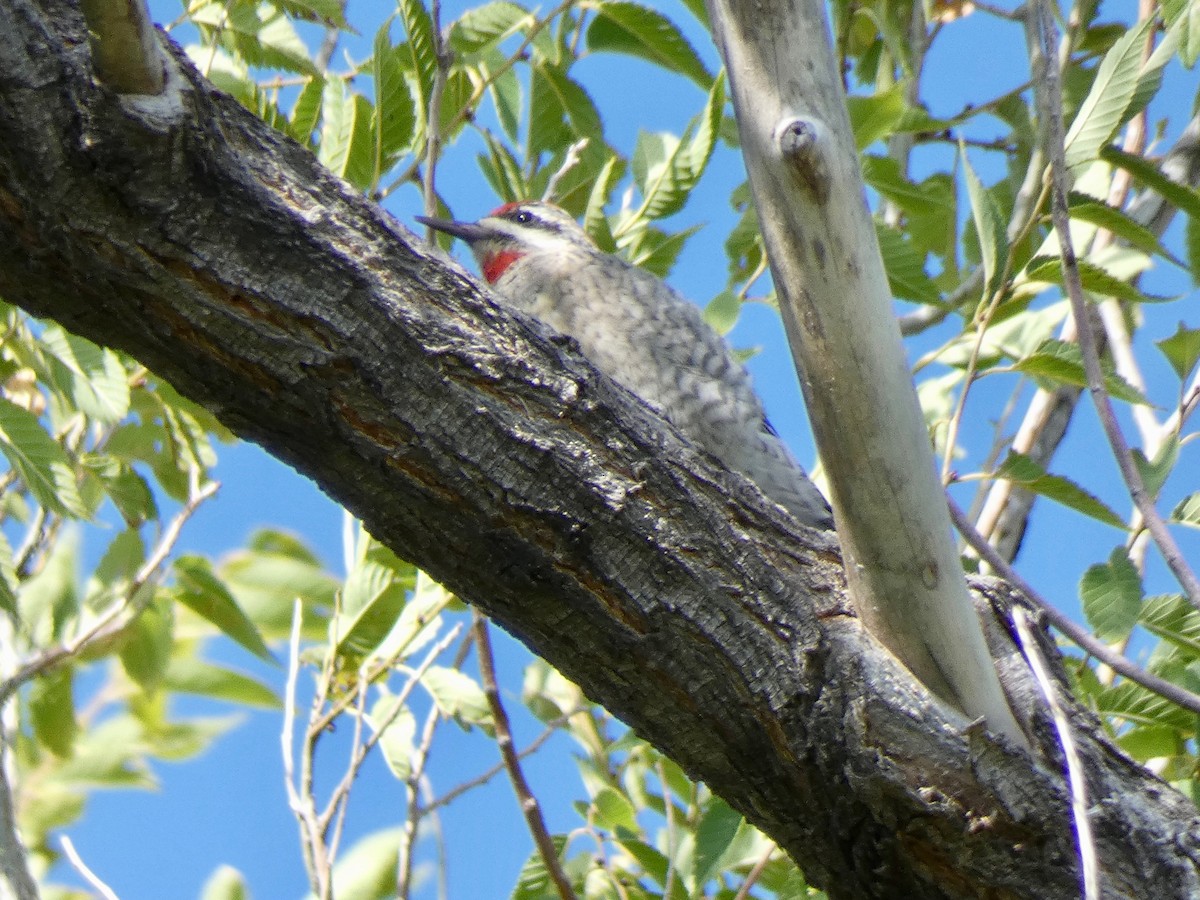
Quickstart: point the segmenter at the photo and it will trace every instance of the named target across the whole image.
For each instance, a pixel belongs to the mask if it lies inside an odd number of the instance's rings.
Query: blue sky
[[[253,712],[199,760],[157,767],[158,792],[103,792],[92,796],[85,819],[69,831],[84,859],[126,900],[194,897],[215,866],[226,862],[245,873],[256,898],[301,897],[307,890],[293,818],[287,808],[279,754],[279,715]],[[204,508],[187,529],[178,550],[218,556],[240,547],[257,527],[274,525],[300,533],[335,572],[340,571],[342,514],[315,486],[255,447],[223,448],[216,476],[224,485],[217,500]],[[450,856],[450,898],[506,897],[531,846],[507,781],[502,777],[443,814],[442,824]],[[957,32],[935,45],[926,76],[934,116],[956,113],[967,101],[989,96],[1026,81],[1025,49],[1019,26],[976,14],[952,26]],[[630,153],[639,130],[680,130],[703,100],[696,86],[637,61],[592,58],[578,69],[606,117],[611,143]],[[1076,583],[1085,566],[1104,559],[1120,535],[1105,527],[1046,507],[1035,517],[1020,566],[1028,578],[1065,608],[1076,609]],[[708,224],[686,249],[671,280],[685,294],[703,303],[724,285],[727,273],[720,243],[733,221],[728,192],[744,178],[738,155],[722,147],[678,225]],[[749,364],[774,424],[802,461],[811,465],[813,452],[792,366],[775,312],[760,305],[748,306],[730,340],[737,346],[762,348]],[[527,763],[527,773],[555,832],[578,824],[569,802],[583,794],[566,739],[559,737]],[[369,765],[350,810],[349,839],[401,822],[404,790],[377,760]],[[439,793],[491,766],[498,759],[493,743],[449,725],[444,727],[430,776]],[[438,184],[460,216],[474,218],[497,202],[477,172],[469,146],[452,149]],[[500,672],[522,745],[538,733],[538,725],[519,713],[520,674],[529,656],[523,648],[495,631]],[[1154,112],[1179,130],[1192,106],[1196,79],[1174,66]],[[1081,411],[1061,458],[1076,458],[1102,440],[1090,407]],[[1124,511],[1112,461],[1100,451],[1087,483]],[[281,687],[284,671],[260,664],[235,647],[220,645],[214,655]],[[684,26],[712,69],[718,66],[715,51],[681,6],[661,5]],[[1147,285],[1152,292],[1177,295],[1191,290],[1186,277],[1159,267]],[[384,205],[404,224],[421,209],[414,192],[399,192]],[[380,5],[351,2],[351,20],[369,40]],[[1140,342],[1170,334],[1180,313],[1174,306],[1166,320],[1153,323]],[[986,182],[997,179],[996,160],[977,152],[971,160]],[[196,700],[180,704],[179,713],[225,714],[229,710]],[[982,454],[991,435],[987,429],[964,436],[973,452]],[[1130,18],[1134,3],[1108,3],[1105,18]],[[1171,588],[1156,563],[1148,581],[1154,592]],[[177,5],[152,3],[158,22],[174,19]],[[444,9],[448,21],[466,6],[456,1]],[[345,45],[359,59],[368,51],[352,40]],[[1182,241],[1177,224],[1169,241],[1177,249]],[[945,332],[924,339],[931,347],[945,337]],[[417,896],[436,897],[431,886]]]

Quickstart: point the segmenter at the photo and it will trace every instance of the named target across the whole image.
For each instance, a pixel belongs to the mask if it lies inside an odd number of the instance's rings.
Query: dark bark
[[[1078,886],[1067,800],[1052,751],[1042,763],[993,742],[932,699],[867,636],[847,605],[836,540],[799,527],[743,480],[703,459],[642,404],[597,374],[572,346],[496,305],[461,271],[435,258],[406,230],[319,167],[311,155],[208,86],[173,53],[163,98],[124,100],[94,83],[80,17],[67,2],[11,0],[0,5],[0,296],[95,340],[127,351],[217,414],[226,425],[312,477],[388,545],[481,608],[764,829],[835,897],[1076,897]],[[1182,897],[1198,890],[1196,811],[1186,800],[1120,755],[1081,717],[1108,896]]]

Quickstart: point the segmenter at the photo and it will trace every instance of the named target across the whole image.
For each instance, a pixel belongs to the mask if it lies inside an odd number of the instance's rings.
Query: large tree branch
[[[218,414],[227,425],[309,475],[366,522],[374,535],[484,610],[767,831],[834,897],[1076,896],[1069,805],[1051,749],[1044,764],[994,743],[928,694],[869,637],[848,607],[838,547],[831,536],[801,529],[746,482],[701,457],[643,405],[595,372],[571,346],[490,301],[464,273],[438,260],[382,212],[319,167],[310,155],[210,88],[172,52],[162,98],[121,98],[94,82],[78,12],[66,2],[13,0],[0,5],[0,295],[96,340],[125,349]],[[1183,896],[1198,889],[1195,808],[1124,758],[1080,716],[1099,844],[1110,895]],[[1002,630],[993,632],[994,654],[1014,653]]]

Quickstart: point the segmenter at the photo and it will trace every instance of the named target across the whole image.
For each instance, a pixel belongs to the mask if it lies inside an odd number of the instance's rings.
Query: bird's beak
[[[438,231],[460,238],[469,245],[493,234],[490,230],[476,223],[470,223],[419,216],[414,216],[416,221]]]

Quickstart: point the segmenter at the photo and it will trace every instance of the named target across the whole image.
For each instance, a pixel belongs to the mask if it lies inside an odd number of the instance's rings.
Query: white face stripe
[[[564,211],[555,206],[538,202],[532,202],[505,209],[503,215],[489,215],[477,223],[495,233],[493,241],[503,244],[512,241],[532,251],[560,249],[570,245],[592,247],[593,243],[576,221]],[[514,221],[514,216],[522,213],[533,220],[525,223]]]

